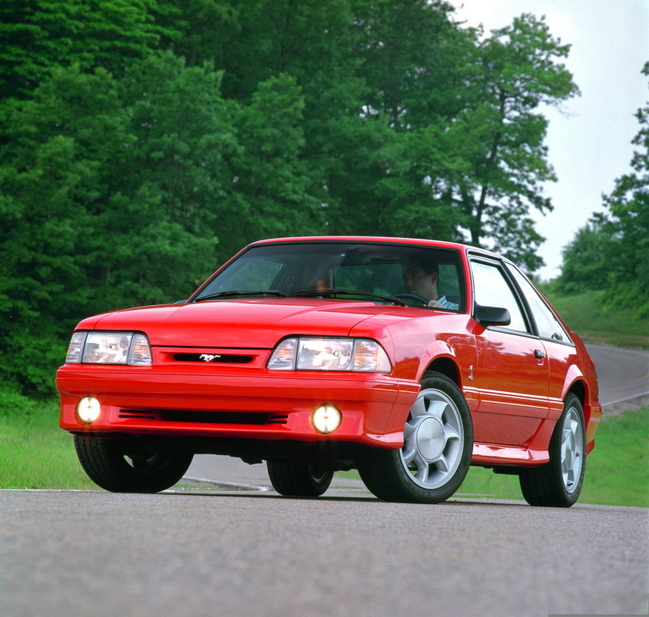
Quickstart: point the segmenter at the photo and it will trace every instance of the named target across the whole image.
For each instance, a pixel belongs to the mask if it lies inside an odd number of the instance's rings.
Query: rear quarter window
[[[552,311],[547,305],[541,296],[525,276],[514,267],[508,267],[515,280],[524,295],[533,317],[537,329],[537,333],[541,338],[566,342],[571,342],[568,334]]]

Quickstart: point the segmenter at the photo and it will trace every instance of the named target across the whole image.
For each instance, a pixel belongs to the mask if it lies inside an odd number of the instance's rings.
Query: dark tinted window
[[[437,286],[438,293],[459,309],[464,305],[464,298],[458,252],[450,249],[439,249],[393,244],[314,242],[302,243],[274,244],[252,247],[213,278],[201,292],[198,298],[231,291],[272,291],[291,297],[311,291],[350,290],[386,296],[405,293],[403,276],[405,265],[415,261],[437,272],[439,278]],[[352,296],[339,295],[339,299],[356,299]]]

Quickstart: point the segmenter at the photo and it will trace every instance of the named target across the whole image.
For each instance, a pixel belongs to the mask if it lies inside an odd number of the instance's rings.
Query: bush
[[[34,413],[37,408],[37,402],[11,390],[0,390],[0,418],[6,418],[23,415],[30,415]]]

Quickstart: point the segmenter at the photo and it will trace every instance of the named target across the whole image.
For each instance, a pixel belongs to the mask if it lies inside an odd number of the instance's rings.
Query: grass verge
[[[600,424],[596,437],[596,447],[587,459],[585,480],[579,502],[584,503],[625,506],[649,507],[649,407],[627,412],[620,416],[604,418]],[[501,499],[522,499],[518,477],[497,475],[490,470],[479,468],[471,468],[458,494],[484,494]]]
[[[23,414],[16,411],[10,415],[0,415],[0,488],[39,489],[94,489],[98,488],[84,473],[77,459],[72,436],[58,428],[58,404],[55,401],[41,404],[29,403]]]
[[[623,347],[632,347],[649,349],[649,319],[638,319],[637,311],[628,309],[617,309],[613,310],[604,307],[605,291],[592,291],[572,296],[560,296],[555,294],[550,286],[541,286],[542,290],[572,330],[585,340],[594,343],[600,342]]]
[[[77,459],[71,436],[58,428],[58,410],[56,402],[32,406],[24,413],[0,416],[0,488],[65,489],[97,489],[96,485],[87,478]],[[580,503],[649,507],[649,407],[616,417],[608,417],[601,422],[597,435],[595,451],[588,457],[586,478]],[[487,496],[499,499],[522,499],[517,477],[497,475],[490,470],[472,467],[465,481],[458,492],[458,496]]]

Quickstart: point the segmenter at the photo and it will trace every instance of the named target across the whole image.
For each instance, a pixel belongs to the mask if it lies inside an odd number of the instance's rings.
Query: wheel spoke
[[[406,466],[410,465],[413,461],[417,453],[416,448],[412,447],[405,447],[402,451],[402,457]]]
[[[415,424],[413,422],[409,421],[410,422],[407,422],[404,428],[404,439],[406,443],[408,442],[415,432],[416,428]]]
[[[449,462],[445,454],[442,454],[436,462],[435,460],[435,464],[438,472],[448,473],[450,469]]]
[[[420,395],[415,401],[410,411],[412,416],[415,417],[422,416],[428,414],[427,409],[425,396]]]
[[[570,488],[574,481],[573,468],[564,461],[562,465],[562,472],[564,484],[567,489],[571,489]]]
[[[417,469],[415,476],[421,483],[425,483],[428,479],[430,471],[430,464],[426,461],[421,458],[422,457],[416,456],[414,462]]]
[[[153,470],[158,466],[164,462],[162,457],[158,455],[152,455],[148,457],[135,457],[131,458],[131,463],[134,469],[143,472],[147,472]]]
[[[562,461],[566,461],[570,455],[572,450],[572,444],[571,446],[572,438],[572,433],[568,430],[564,430],[562,436],[562,442],[561,449]]]
[[[438,419],[442,420],[444,413],[447,409],[448,405],[445,401],[441,400],[434,400],[429,403],[428,409],[428,413],[433,416],[437,417]]]
[[[447,423],[444,427],[444,431],[446,443],[447,445],[449,441],[458,440],[461,438],[459,434],[454,427]]]

